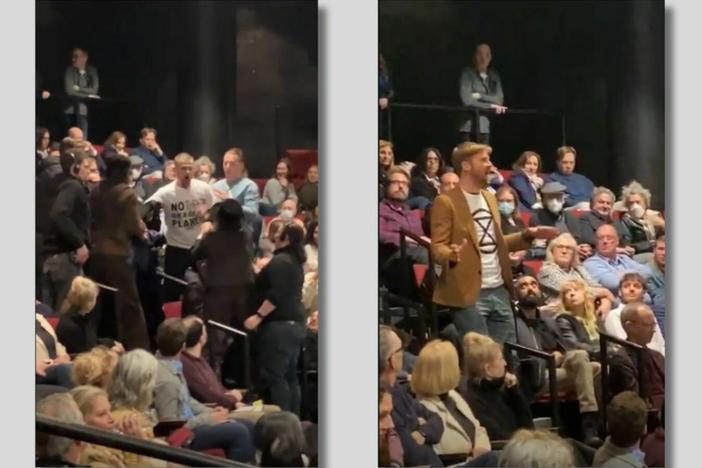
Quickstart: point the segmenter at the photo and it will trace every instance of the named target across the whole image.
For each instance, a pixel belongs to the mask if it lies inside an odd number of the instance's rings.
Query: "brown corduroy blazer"
[[[441,274],[434,288],[433,299],[435,303],[448,306],[464,308],[474,305],[478,299],[482,281],[481,261],[477,235],[472,215],[462,188],[458,185],[448,193],[435,198],[431,211],[431,229],[432,251],[435,261],[443,267]],[[508,253],[512,251],[525,250],[530,247],[532,238],[524,232],[503,235],[501,229],[501,220],[495,196],[486,190],[481,190],[482,194],[486,200],[492,215],[498,250],[498,255],[505,287],[512,293],[512,278],[511,265]],[[466,238],[468,240],[458,257],[450,249],[451,244],[460,245]]]

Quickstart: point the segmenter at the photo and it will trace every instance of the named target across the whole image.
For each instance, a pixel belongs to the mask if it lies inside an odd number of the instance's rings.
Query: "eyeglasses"
[[[402,180],[391,180],[387,183],[391,184],[407,186],[409,186],[409,182]]]

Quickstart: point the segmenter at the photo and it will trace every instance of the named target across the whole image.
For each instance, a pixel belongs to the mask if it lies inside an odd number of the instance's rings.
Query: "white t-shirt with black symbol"
[[[481,193],[473,194],[463,191],[472,216],[476,231],[481,259],[481,264],[482,278],[481,289],[494,288],[504,285],[497,248],[497,243],[495,222],[486,200]]]
[[[168,246],[188,249],[192,248],[200,232],[202,220],[202,216],[213,204],[213,195],[211,186],[207,183],[193,178],[188,189],[179,187],[175,181],[163,186],[152,195],[145,203],[156,202],[161,204],[165,220],[165,234]]]

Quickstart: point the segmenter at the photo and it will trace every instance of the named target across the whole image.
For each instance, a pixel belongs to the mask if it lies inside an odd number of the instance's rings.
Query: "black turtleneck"
[[[57,337],[60,343],[64,345],[67,353],[72,354],[80,353],[88,351],[97,345],[103,345],[109,347],[114,346],[114,340],[107,338],[98,338],[97,325],[94,320],[91,320],[90,314],[82,314],[75,310],[70,310],[62,315],[56,328]]]

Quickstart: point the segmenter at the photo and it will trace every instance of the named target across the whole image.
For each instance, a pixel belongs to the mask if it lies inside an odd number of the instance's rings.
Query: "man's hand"
[[[164,153],[158,143],[155,142],[153,146],[152,150],[160,156]]]
[[[242,399],[243,398],[241,393],[237,390],[233,389],[226,393],[231,396],[238,402],[240,402]]]
[[[58,357],[54,360],[52,365],[55,365],[67,363],[71,362],[71,357],[67,354],[63,354],[58,356],[56,356]]]
[[[595,312],[598,319],[602,320],[606,319],[606,318],[612,307],[612,304],[610,300],[606,298],[600,298],[600,305]]]
[[[218,424],[223,423],[228,421],[228,417],[229,413],[226,409],[219,407],[209,412],[212,419],[213,424]]]
[[[468,241],[465,237],[460,245],[456,244],[452,244],[448,247],[455,256],[457,262],[461,261],[460,260],[460,253]]]
[[[228,191],[219,190],[217,189],[213,189],[213,195],[220,201],[226,200],[226,199],[230,198],[229,193]]]
[[[501,114],[506,112],[507,111],[507,107],[496,104],[491,104],[490,107],[495,110],[496,114]]]
[[[630,257],[634,256],[635,250],[633,247],[627,246],[625,247],[617,247],[616,251],[617,251],[618,254],[626,255]]]
[[[505,384],[507,388],[511,388],[512,387],[518,383],[518,379],[517,378],[514,374],[507,372],[505,375]]]
[[[114,344],[111,349],[115,352],[119,354],[126,352],[123,346],[120,342],[116,341],[114,341]]]
[[[43,90],[41,94],[41,98],[45,100],[49,98],[50,96],[50,92],[46,90]]]
[[[481,94],[477,92],[473,92],[471,95],[472,98],[475,99],[479,99],[481,96]]]
[[[260,324],[262,320],[259,316],[254,314],[250,316],[246,319],[244,323],[244,327],[248,330],[255,330]]]
[[[417,444],[421,446],[425,444],[425,437],[417,431],[415,431],[411,433],[412,437]]]
[[[53,365],[53,361],[50,359],[46,359],[48,360],[36,360],[35,373],[40,376],[45,377],[46,375],[46,371],[49,367]]]
[[[588,244],[578,244],[577,249],[578,253],[581,259],[589,258],[592,254],[592,247]]]
[[[430,238],[426,236],[420,236],[421,239],[425,242],[431,244],[431,238]]]
[[[82,265],[88,260],[89,256],[89,252],[88,248],[84,245],[83,245],[75,251],[76,256],[75,254],[76,262],[80,265]]]
[[[557,367],[561,365],[564,359],[564,354],[559,351],[555,351],[551,354],[553,355],[555,359],[555,363]]]
[[[558,236],[559,232],[557,228],[550,226],[536,226],[534,227],[530,227],[526,229],[528,234],[535,239],[542,239],[549,240]]]
[[[380,98],[379,101],[379,108],[383,110],[387,108],[389,101],[387,98]]]

